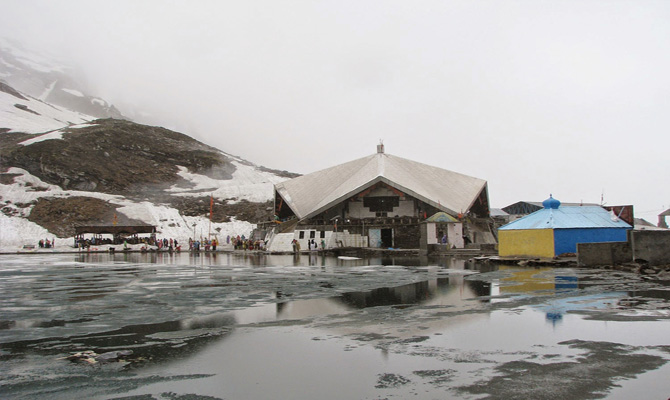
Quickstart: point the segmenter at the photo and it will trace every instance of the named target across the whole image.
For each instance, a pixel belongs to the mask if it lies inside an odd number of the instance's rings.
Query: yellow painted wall
[[[524,256],[550,258],[554,257],[554,239],[553,230],[549,229],[540,229],[536,230],[504,230],[498,231],[499,238],[499,256]]]

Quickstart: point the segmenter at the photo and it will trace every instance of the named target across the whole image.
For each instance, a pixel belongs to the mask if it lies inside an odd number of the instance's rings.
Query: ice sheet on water
[[[160,378],[185,375],[170,382],[139,380],[137,385],[147,391],[194,390],[187,377],[217,375],[199,381],[197,393],[207,394],[206,386],[221,394],[221,381],[232,373],[250,379],[233,385],[253,392],[264,365],[275,378],[280,371],[287,388],[301,385],[293,370],[304,377],[305,365],[334,365],[330,368],[307,368],[316,382],[350,378],[340,361],[351,354],[364,368],[355,382],[373,385],[382,374],[398,374],[413,381],[378,395],[404,397],[420,390],[434,397],[446,393],[438,378],[449,379],[449,387],[472,387],[474,377],[484,385],[495,377],[497,365],[509,369],[502,372],[514,377],[514,365],[532,365],[533,376],[575,361],[584,351],[557,342],[574,339],[576,331],[583,340],[619,342],[645,346],[667,342],[668,321],[614,322],[583,318],[573,308],[589,307],[589,289],[579,288],[547,294],[545,287],[553,273],[526,268],[463,276],[462,270],[443,266],[383,265],[378,259],[367,265],[345,266],[336,258],[318,258],[318,265],[310,265],[310,257],[270,256],[261,259],[235,255],[212,258],[181,255],[122,254],[91,256],[57,256],[33,258],[34,269],[27,268],[29,257],[0,257],[0,301],[3,305],[0,338],[7,365],[34,377],[43,364],[53,363],[56,356],[89,349],[101,352],[129,348],[137,355],[153,357],[134,372]],[[100,371],[89,370],[86,381],[117,388],[118,393],[133,391],[127,378],[108,378]],[[544,305],[563,298],[572,308],[560,321],[546,319]],[[600,285],[590,271],[586,283],[605,294],[618,285],[606,272]],[[526,284],[535,276],[537,287],[496,284],[505,279]],[[266,383],[257,393],[284,393],[282,388]],[[20,378],[10,378],[2,389],[21,390]],[[31,361],[14,359],[27,351],[42,355]],[[84,389],[57,388],[56,392],[82,394]],[[366,397],[364,389],[354,388],[352,398]],[[79,369],[62,372],[64,377],[84,373]],[[50,384],[46,378],[38,378],[33,387]],[[505,303],[491,301],[498,296],[509,296]],[[562,276],[567,272],[557,268],[552,275]],[[637,353],[650,353],[650,348],[638,348]],[[632,310],[640,309],[639,303],[631,303]],[[295,368],[286,368],[287,362],[295,362]],[[247,363],[221,361],[244,359]],[[529,291],[504,293],[522,288]]]

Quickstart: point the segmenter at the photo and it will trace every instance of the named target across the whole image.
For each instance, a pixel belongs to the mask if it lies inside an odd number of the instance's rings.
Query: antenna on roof
[[[377,146],[377,153],[384,153],[384,146],[383,141],[384,140],[380,139],[379,144]]]

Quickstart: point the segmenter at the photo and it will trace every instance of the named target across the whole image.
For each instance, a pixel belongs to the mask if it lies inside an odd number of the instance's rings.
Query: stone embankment
[[[670,280],[670,265],[663,265],[651,266],[647,263],[643,262],[630,262],[632,263],[627,263],[615,265],[610,265],[590,267],[588,268],[594,268],[623,271],[640,274],[647,278],[665,280]]]
[[[562,257],[551,259],[530,259],[515,257],[482,256],[471,259],[477,262],[489,262],[497,264],[515,264],[521,266],[540,266],[563,267],[574,267],[600,269],[614,270],[637,273],[648,279],[670,280],[670,264],[658,265],[651,265],[647,262],[643,260],[632,262],[604,265],[580,266],[575,257]]]

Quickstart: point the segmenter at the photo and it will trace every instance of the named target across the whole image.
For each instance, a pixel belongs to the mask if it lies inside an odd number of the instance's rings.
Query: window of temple
[[[383,196],[381,197],[366,197],[363,199],[364,207],[368,208],[372,212],[392,212],[394,208],[399,206],[399,197],[387,196]]]

